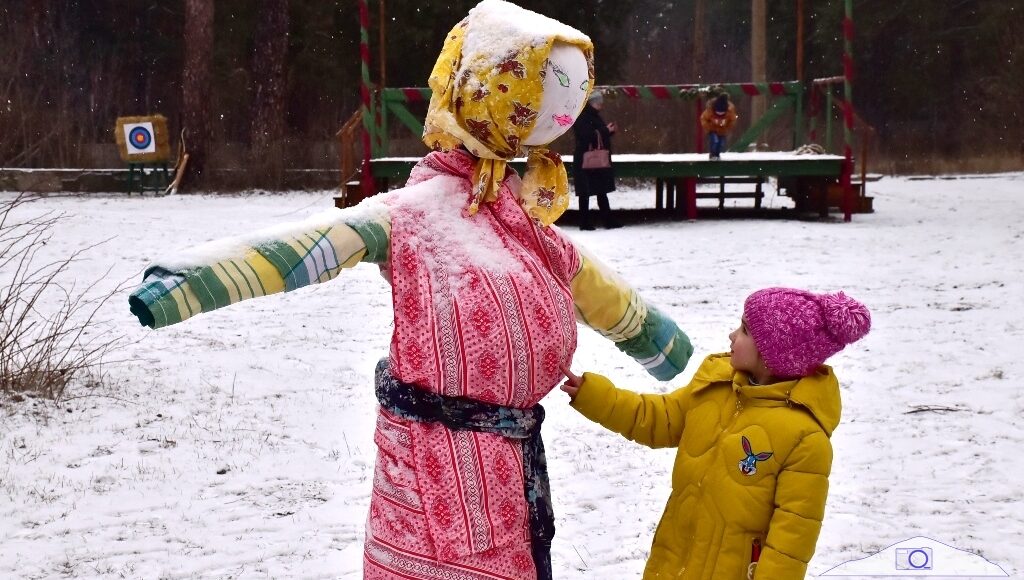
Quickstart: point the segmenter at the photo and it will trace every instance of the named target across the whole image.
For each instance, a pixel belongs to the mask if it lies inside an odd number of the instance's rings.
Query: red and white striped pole
[[[697,184],[696,177],[688,177],[683,180],[686,190],[686,216],[689,221],[696,221],[697,217],[697,202],[696,193]],[[695,152],[700,153],[704,153],[704,133],[700,121],[700,117],[704,107],[704,103],[702,98],[698,96],[695,101],[696,105],[696,116],[697,120],[695,128]],[[712,97],[708,95],[709,100]]]
[[[841,184],[843,188],[843,201],[844,221],[848,222],[852,220],[853,198],[853,190],[851,181],[853,169],[853,158],[852,139],[854,119],[854,114],[852,100],[852,80],[854,73],[854,65],[852,49],[852,43],[854,34],[853,11],[853,0],[845,0],[845,16],[843,22],[844,48],[843,60],[844,80],[844,100],[843,107],[844,125],[845,157],[841,180]]]
[[[369,72],[370,68],[370,55],[368,38],[369,22],[368,0],[359,0],[361,74],[362,78],[361,91],[363,131],[362,137],[363,153],[364,151],[361,174],[361,194],[364,199],[375,194],[375,185],[373,179],[370,161],[372,153],[371,138],[371,131],[373,120],[371,110],[371,88]]]

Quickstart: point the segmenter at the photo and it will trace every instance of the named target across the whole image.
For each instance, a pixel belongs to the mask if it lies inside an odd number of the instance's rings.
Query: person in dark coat
[[[599,112],[603,107],[603,97],[600,92],[594,91],[573,126],[575,141],[575,148],[573,158],[573,173],[575,192],[579,199],[580,230],[595,230],[589,210],[590,197],[596,195],[602,223],[608,229],[622,227],[619,223],[612,218],[607,194],[615,189],[614,168],[590,169],[582,169],[582,161],[584,153],[592,148],[602,147],[611,151],[611,139],[616,130],[615,123],[605,123]]]

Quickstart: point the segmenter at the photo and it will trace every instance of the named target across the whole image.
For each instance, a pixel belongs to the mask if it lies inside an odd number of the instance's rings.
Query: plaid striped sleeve
[[[577,317],[580,321],[614,342],[618,348],[636,360],[656,379],[664,381],[673,378],[684,369],[694,350],[687,335],[669,318],[652,306],[648,305],[627,283],[593,257],[580,252],[581,265],[572,281],[572,287]]]
[[[159,328],[180,322],[193,316],[245,300],[299,288],[333,279],[343,270],[364,261],[379,263],[386,262],[389,244],[390,226],[387,214],[381,213],[370,219],[355,216],[351,219],[340,211],[338,222],[309,230],[299,230],[247,247],[240,256],[230,256],[209,264],[202,264],[179,270],[172,270],[156,264],[147,270],[143,282],[129,297],[130,310],[144,326]]]

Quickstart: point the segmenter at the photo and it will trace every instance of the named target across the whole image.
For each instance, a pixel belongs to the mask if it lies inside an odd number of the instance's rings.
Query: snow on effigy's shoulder
[[[524,268],[502,241],[494,223],[486,218],[485,208],[472,217],[467,212],[471,199],[466,189],[467,183],[463,178],[441,175],[412,186],[394,191],[389,203],[395,212],[406,212],[421,226],[409,232],[407,242],[424,261],[433,276],[446,271],[449,283],[460,284],[466,272],[475,269],[485,270],[495,274],[511,274],[525,272]]]
[[[589,37],[576,29],[540,14],[519,7],[501,0],[484,0],[469,12],[466,20],[472,24],[468,29],[463,42],[462,58],[462,69],[469,67],[477,71],[485,70],[498,65],[502,60],[525,46],[536,46],[544,43],[551,38],[557,38],[568,41],[590,42]]]
[[[371,222],[384,223],[389,222],[389,211],[387,205],[387,201],[394,192],[385,192],[363,199],[359,204],[339,211],[344,214],[344,222],[349,223]],[[323,212],[321,214],[333,215],[331,210]]]
[[[221,238],[190,248],[174,252],[157,258],[153,264],[169,271],[178,272],[244,256],[249,250],[272,242],[300,238],[312,232],[321,231],[343,224],[374,221],[388,223],[387,199],[391,193],[387,193],[368,198],[356,206],[342,209],[332,208],[313,214],[302,220],[287,222],[245,234]]]

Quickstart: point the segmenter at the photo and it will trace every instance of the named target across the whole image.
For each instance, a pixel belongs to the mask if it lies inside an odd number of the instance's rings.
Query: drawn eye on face
[[[566,88],[570,86],[570,79],[568,75],[560,68],[555,64],[551,62],[551,68],[557,78],[560,85]]]
[[[543,91],[540,100],[533,99],[528,102],[520,96],[520,101],[530,107],[538,116],[530,118],[529,133],[523,140],[524,146],[538,146],[547,144],[566,132],[570,128],[585,104],[586,94],[576,90],[580,78],[587,79],[587,63],[585,54],[580,48],[564,42],[555,42],[540,72],[536,75],[541,82]],[[516,119],[526,119],[525,116],[517,114]]]

